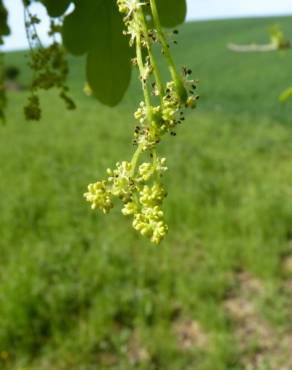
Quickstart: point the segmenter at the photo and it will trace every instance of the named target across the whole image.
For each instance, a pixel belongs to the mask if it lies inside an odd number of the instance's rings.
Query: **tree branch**
[[[275,51],[279,49],[277,45],[275,44],[269,43],[271,44],[264,44],[260,45],[258,44],[254,44],[240,45],[232,43],[229,43],[227,46],[228,49],[235,52],[268,52]]]

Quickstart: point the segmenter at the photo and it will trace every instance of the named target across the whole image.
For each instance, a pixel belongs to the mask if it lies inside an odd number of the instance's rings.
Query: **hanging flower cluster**
[[[155,0],[117,0],[118,9],[124,16],[124,22],[126,27],[125,34],[129,36],[131,46],[135,47],[136,56],[133,60],[133,64],[138,67],[144,97],[134,115],[137,122],[134,133],[134,144],[137,148],[130,162],[117,162],[115,170],[107,169],[108,179],[88,185],[88,190],[84,195],[86,200],[90,202],[93,209],[97,208],[105,213],[109,212],[114,205],[113,200],[116,196],[123,202],[122,214],[133,217],[132,224],[134,229],[150,239],[154,243],[159,244],[169,230],[165,220],[162,205],[167,193],[161,181],[162,175],[167,169],[165,163],[167,159],[158,157],[156,148],[163,136],[168,133],[175,137],[177,126],[185,120],[184,112],[186,108],[194,108],[199,97],[195,93],[197,82],[189,78],[193,71],[184,67],[182,75],[178,73],[169,49],[168,40],[161,26]],[[164,83],[161,77],[154,52],[155,44],[160,46],[171,77],[170,82]],[[146,153],[150,154],[151,161],[144,162],[140,159]]]
[[[154,181],[150,186],[148,182],[154,176],[158,178],[168,169],[165,165],[165,158],[160,159],[156,158],[154,163],[145,162],[140,165],[135,174],[135,165],[134,161],[117,163],[115,169],[107,169],[108,178],[106,180],[97,182],[88,186],[88,192],[84,194],[86,198],[91,204],[92,209],[99,209],[106,213],[110,211],[113,206],[113,198],[117,196],[123,203],[122,213],[126,216],[133,216],[133,227],[143,235],[147,236],[155,243],[159,243],[167,232],[167,225],[165,224],[163,212],[161,209],[162,202],[166,195],[166,192],[163,186],[159,181]]]
[[[41,116],[41,110],[40,101],[38,93],[39,90],[48,90],[54,88],[58,88],[60,98],[65,102],[67,109],[71,110],[75,109],[75,104],[68,94],[69,87],[66,84],[67,77],[69,72],[69,68],[64,49],[62,47],[57,41],[56,36],[60,33],[61,27],[56,20],[51,20],[49,33],[48,34],[52,39],[52,44],[47,47],[43,46],[37,32],[36,27],[41,21],[38,17],[30,13],[29,9],[30,1],[25,4],[25,27],[28,41],[30,48],[30,55],[29,66],[33,72],[31,91],[27,104],[24,108],[24,113],[27,120],[40,120]]]

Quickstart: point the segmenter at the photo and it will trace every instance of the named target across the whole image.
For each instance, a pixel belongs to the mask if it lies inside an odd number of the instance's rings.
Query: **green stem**
[[[152,46],[151,45],[151,41],[148,34],[148,30],[145,18],[142,7],[140,7],[139,12],[140,21],[142,26],[144,37],[147,43],[147,47],[150,60],[152,66],[155,79],[159,93],[160,98],[162,104],[164,95],[164,90],[162,81],[159,69],[156,62]]]
[[[154,175],[155,180],[158,182],[160,181],[159,176],[158,169],[157,171],[158,158],[155,148],[152,153],[153,157],[153,161]]]
[[[143,59],[142,50],[142,46],[141,33],[137,31],[136,42],[136,51],[137,61],[142,87],[143,93],[147,111],[147,116],[150,127],[153,121],[152,116],[152,112],[151,97],[147,82],[143,80],[145,73],[145,67]],[[143,151],[143,144],[139,144],[132,158],[131,163],[131,177],[135,177],[134,176],[137,165],[140,156]],[[143,32],[145,32],[144,25],[146,25],[143,13],[138,13],[137,12],[136,19],[136,23],[143,25]],[[146,29],[147,36],[148,38],[147,27]],[[159,74],[159,81],[161,81]],[[150,45],[149,43],[146,44]],[[149,52],[149,47],[148,50]],[[158,67],[157,70],[158,72]],[[142,14],[142,18],[141,15]]]
[[[144,98],[147,110],[147,117],[149,121],[149,125],[151,125],[152,121],[152,113],[151,100],[151,96],[148,88],[147,81],[144,81],[145,67],[144,65],[142,52],[141,33],[137,31],[136,44],[136,48],[137,62],[139,70]],[[139,22],[139,19],[137,19],[137,22]]]
[[[187,99],[187,93],[182,81],[176,69],[175,63],[169,50],[169,46],[166,39],[160,23],[156,2],[155,0],[150,0],[150,4],[154,23],[159,39],[160,42],[162,46],[163,52],[167,61],[168,67],[173,80],[174,80],[176,86],[177,92],[182,102],[185,102]]]
[[[139,144],[132,158],[131,163],[131,174],[130,172],[131,177],[134,177],[135,172],[138,161],[141,153],[142,153],[143,149],[143,145],[141,144]]]
[[[25,3],[23,3],[24,9],[24,19],[26,36],[31,52],[33,52],[34,48],[34,46],[32,42],[33,40],[32,36],[29,31],[27,24],[31,24],[30,25],[33,30],[33,31],[35,38],[34,40],[38,47],[42,49],[44,49],[44,47],[38,34],[36,27],[34,23],[31,23],[31,13],[30,13],[28,5],[25,5]]]
[[[152,150],[153,162],[153,166],[156,172],[157,167],[156,169],[157,165],[157,154],[155,149]]]

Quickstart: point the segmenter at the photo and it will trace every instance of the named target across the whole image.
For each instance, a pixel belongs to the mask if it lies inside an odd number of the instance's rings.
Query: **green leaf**
[[[122,98],[129,85],[131,74],[131,53],[127,39],[122,33],[124,28],[122,18],[117,8],[115,0],[108,0],[102,2],[96,23],[95,36],[96,34],[96,41],[94,46],[88,53],[86,70],[88,83],[93,92],[93,95],[101,102],[109,106],[114,106],[118,104]]]
[[[84,0],[76,2],[74,11],[65,17],[62,29],[63,42],[65,46],[70,53],[74,55],[80,55],[84,54],[90,50],[94,46],[96,37],[97,37],[96,30],[96,25],[99,21],[100,8],[102,5],[102,0]]]
[[[279,101],[283,103],[286,103],[289,98],[292,98],[292,87],[290,87],[286,89],[280,94],[279,99]]]
[[[6,36],[10,34],[10,30],[7,22],[8,20],[8,14],[6,8],[5,8],[3,3],[2,0],[0,0],[0,45],[3,44],[3,36]]]
[[[63,15],[71,2],[71,0],[41,0],[41,1],[47,9],[48,13],[51,17],[58,17]]]
[[[187,9],[186,0],[156,0],[158,11],[160,18],[161,24],[165,27],[171,28],[183,23],[185,20],[187,12]]]

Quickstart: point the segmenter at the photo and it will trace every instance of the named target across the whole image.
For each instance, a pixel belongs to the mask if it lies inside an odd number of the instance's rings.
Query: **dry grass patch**
[[[234,324],[234,335],[240,349],[242,363],[245,370],[292,370],[292,333],[288,332],[284,332],[273,326],[264,318],[260,311],[258,303],[260,298],[265,296],[265,285],[259,280],[246,273],[241,273],[236,277],[238,284],[233,296],[225,300],[224,305],[227,314],[232,320]]]

